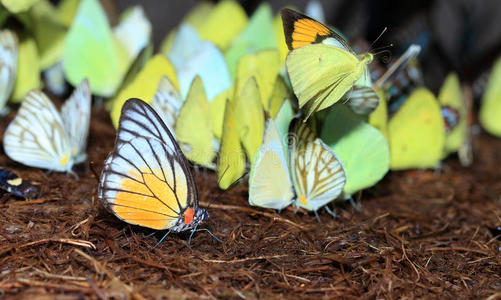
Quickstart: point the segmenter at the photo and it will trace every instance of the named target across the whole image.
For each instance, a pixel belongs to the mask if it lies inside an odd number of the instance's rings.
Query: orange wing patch
[[[324,25],[304,15],[289,9],[282,9],[281,13],[284,29],[284,33],[289,50],[291,50],[308,45],[321,42],[325,37],[332,36],[332,31]]]
[[[112,209],[116,215],[125,221],[134,224],[159,230],[169,228],[173,226],[179,217],[180,209],[176,195],[171,189],[166,186],[166,183],[153,174],[143,174],[139,176],[133,172],[128,173],[133,178],[124,178],[120,184],[120,189],[117,193],[113,202]],[[179,197],[186,197],[186,190],[182,191],[183,186],[178,186],[176,191]]]
[[[292,48],[295,49],[304,46],[312,44],[318,41],[319,36],[330,36],[330,30],[318,22],[311,19],[299,19],[294,24],[294,30],[292,34]]]

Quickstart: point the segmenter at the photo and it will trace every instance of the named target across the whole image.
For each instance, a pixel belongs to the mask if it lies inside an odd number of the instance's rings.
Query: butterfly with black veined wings
[[[91,106],[91,95],[88,81],[85,78],[62,107],[60,113],[44,93],[38,90],[32,90],[26,95],[16,116],[7,128],[4,134],[3,145],[7,156],[16,161],[29,166],[64,172],[71,172],[73,165],[83,162],[86,158],[85,151],[90,122]]]
[[[98,190],[98,194],[105,207],[120,219],[128,223],[158,230],[166,230],[178,232],[195,229],[203,221],[208,218],[208,212],[198,207],[197,189],[192,174],[188,168],[188,164],[179,146],[163,120],[151,106],[141,100],[133,98],[126,101],[122,108],[116,140],[115,148],[106,159]]]
[[[307,106],[306,120],[309,116],[317,111],[324,109],[332,105],[342,98],[359,80],[361,85],[369,86],[370,76],[367,66],[373,59],[373,55],[369,53],[358,55],[354,51],[342,37],[324,25],[302,14],[290,9],[282,9],[281,12],[286,42],[291,52],[287,55],[286,64],[292,87],[298,99],[300,108]]]

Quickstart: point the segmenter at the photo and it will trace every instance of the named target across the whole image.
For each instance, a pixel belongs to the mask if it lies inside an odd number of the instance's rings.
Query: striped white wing
[[[18,41],[16,35],[12,31],[6,30],[2,30],[0,33],[0,110],[3,109],[14,87],[15,82],[16,78],[17,69],[18,53]]]
[[[279,132],[275,123],[272,119],[268,119],[267,122],[263,143],[257,152],[251,165],[251,170],[249,178],[249,204],[255,206],[270,208],[280,210],[291,204],[294,196],[288,168],[287,160],[282,141]]]
[[[354,85],[353,90],[347,93],[347,98],[346,103],[356,114],[361,115],[367,115],[371,113],[378,107],[379,103],[379,98],[375,90],[371,87],[364,86],[358,85]]]
[[[164,123],[162,119],[149,105],[147,106],[142,100],[136,99],[129,99],[122,108],[117,136],[117,144],[129,141],[130,140],[139,136],[155,138],[166,144],[171,148],[176,149],[180,149],[174,140],[173,136]]]
[[[8,126],[4,135],[3,143],[6,154],[12,159],[29,166],[43,168],[58,171],[70,171],[74,163],[71,154],[71,148],[69,139],[65,131],[62,119],[52,102],[40,91],[36,90],[32,90],[26,95],[18,112],[15,118]]]
[[[152,101],[151,105],[155,110],[162,118],[172,134],[174,128],[178,113],[182,106],[183,102],[179,93],[175,87],[172,83],[166,76],[162,76],[159,82],[156,92]]]
[[[105,206],[120,218],[126,222],[156,229],[186,230],[177,226],[182,220],[181,216],[185,210],[190,208],[196,212],[198,208],[198,201],[193,177],[187,166],[186,160],[174,139],[163,123],[161,119],[149,105],[139,99],[129,99],[123,106],[120,120],[115,149],[108,157],[105,162],[98,193]]]
[[[289,161],[292,180],[296,193],[296,206],[302,207],[311,211],[315,211],[337,198],[343,190],[346,180],[345,172],[341,163],[333,151],[318,138],[312,140],[301,135],[297,135],[297,139],[292,142],[289,149],[290,157]],[[304,130],[302,132],[311,134],[311,131]]]
[[[76,163],[84,161],[86,157],[85,148],[86,148],[90,122],[91,112],[91,93],[89,84],[87,79],[84,79],[74,91],[68,100],[64,104],[61,109],[61,111],[64,127],[69,138],[72,154]]]

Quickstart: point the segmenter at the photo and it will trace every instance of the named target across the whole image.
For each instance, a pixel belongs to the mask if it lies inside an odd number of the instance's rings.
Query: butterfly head
[[[178,221],[176,225],[172,227],[172,230],[178,232],[189,230],[191,230],[195,228],[201,223],[205,220],[209,218],[209,215],[206,209],[195,208],[189,207],[183,212]]]
[[[365,64],[370,64],[373,60],[373,54],[369,53],[364,53],[366,54],[361,54],[360,56],[361,60],[365,62]]]

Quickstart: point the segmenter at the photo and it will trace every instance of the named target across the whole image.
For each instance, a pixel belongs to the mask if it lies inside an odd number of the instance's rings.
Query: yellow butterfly
[[[287,55],[286,64],[292,87],[298,99],[300,108],[307,106],[307,114],[305,120],[313,113],[331,106],[339,100],[359,81],[361,85],[367,86],[370,81],[370,75],[367,66],[373,59],[373,55],[369,53],[358,55],[354,51],[342,37],[324,25],[304,15],[290,9],[282,9],[281,13],[282,17],[286,42],[291,52]]]

